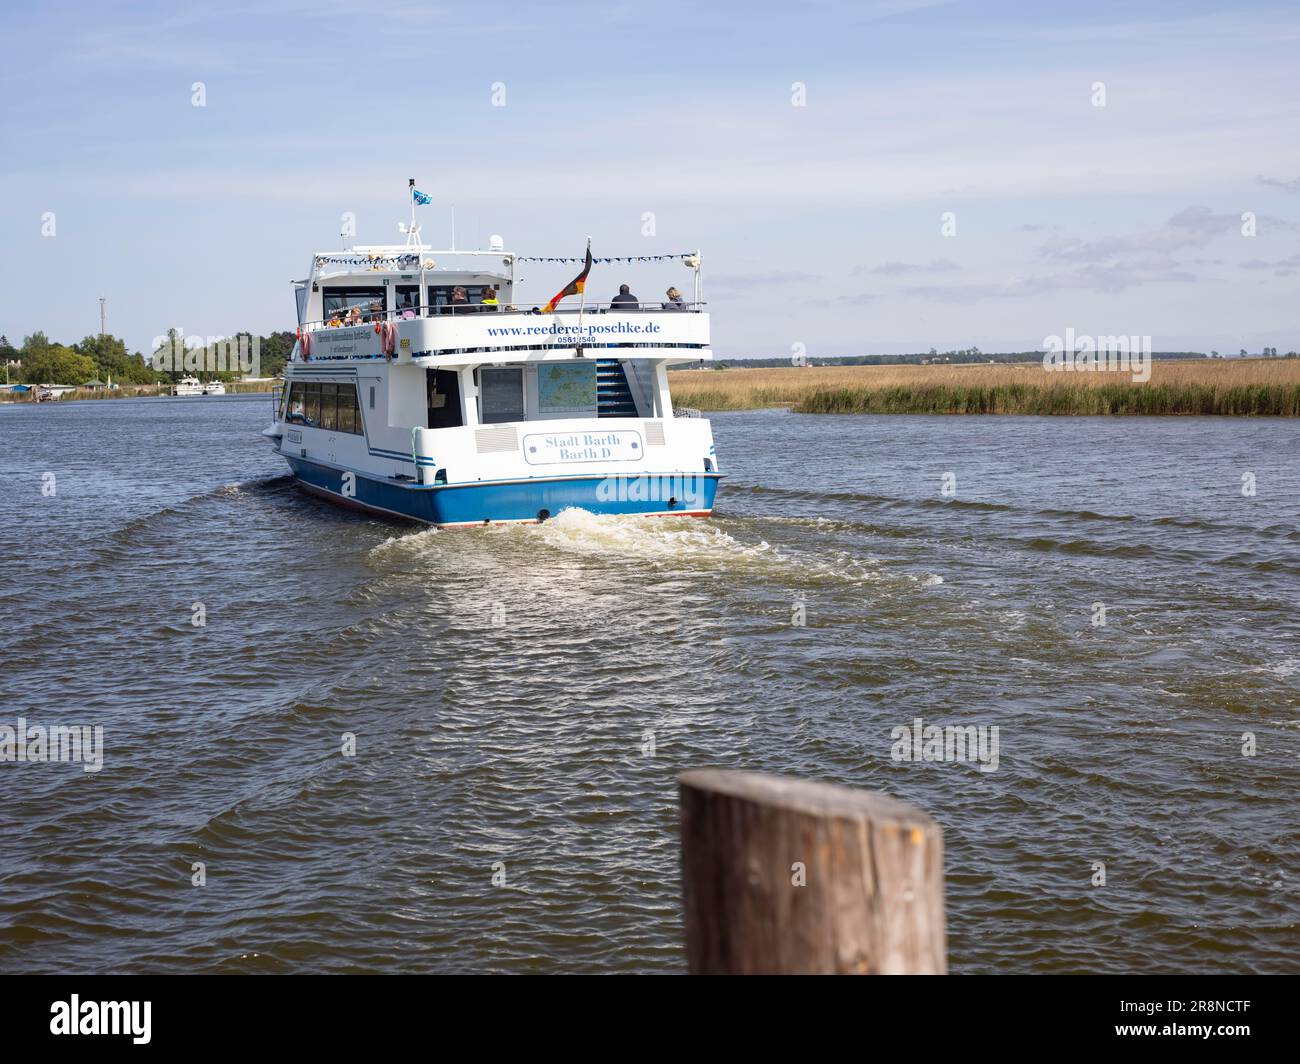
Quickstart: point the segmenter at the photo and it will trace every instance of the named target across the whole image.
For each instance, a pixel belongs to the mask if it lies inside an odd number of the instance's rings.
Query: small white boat
[[[195,376],[184,376],[180,381],[173,385],[172,395],[182,397],[226,395],[225,385],[219,381],[202,382]]]
[[[319,252],[296,290],[299,338],[286,369],[273,424],[263,432],[303,489],[345,506],[422,521],[440,527],[543,521],[569,507],[604,514],[709,516],[721,476],[709,421],[673,412],[667,374],[669,366],[712,360],[708,316],[700,299],[698,253],[660,257],[694,270],[695,299],[638,304],[630,295],[595,304],[574,281],[565,291],[584,298],[565,308],[538,291],[521,297],[514,289],[515,256],[494,236],[487,251],[436,251],[415,241],[415,226],[405,246],[356,246],[348,252]],[[622,273],[605,279],[602,287],[617,290]]]

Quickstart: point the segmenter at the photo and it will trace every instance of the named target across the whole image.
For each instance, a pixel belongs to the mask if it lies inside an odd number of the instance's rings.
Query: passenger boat
[[[178,397],[200,396],[204,394],[204,386],[198,378],[193,376],[186,376],[172,386],[172,395]]]
[[[698,253],[668,256],[694,272],[694,298],[667,309],[660,303],[593,304],[576,280],[567,290],[581,299],[522,299],[515,293],[515,266],[526,260],[506,251],[500,237],[492,237],[487,251],[437,251],[419,242],[413,223],[406,244],[316,253],[308,276],[295,284],[299,329],[271,426],[263,432],[304,490],[346,506],[446,527],[543,521],[570,507],[603,514],[707,516],[712,512],[720,474],[709,421],[672,408],[667,368],[711,359],[709,320],[700,297]],[[583,279],[593,266],[588,246]]]

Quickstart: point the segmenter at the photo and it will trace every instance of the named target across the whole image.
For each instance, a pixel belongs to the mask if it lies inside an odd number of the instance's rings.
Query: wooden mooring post
[[[928,814],[890,797],[846,787],[764,774],[719,770],[696,770],[679,775],[683,880],[688,961],[692,974],[945,974],[946,968],[941,829]]]

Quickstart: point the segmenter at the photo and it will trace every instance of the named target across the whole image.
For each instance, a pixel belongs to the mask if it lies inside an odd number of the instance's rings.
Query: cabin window
[[[305,423],[305,395],[306,385],[302,382],[293,382],[290,387],[286,401],[285,420],[296,423]]]
[[[351,308],[355,307],[365,321],[371,320],[372,310],[376,305],[381,316],[386,309],[386,289],[381,286],[331,286],[323,288],[323,317],[326,322],[335,317],[343,318]]]
[[[355,384],[297,381],[292,384],[287,405],[286,421],[324,430],[363,435],[364,428],[359,409]]]
[[[352,384],[339,384],[338,388],[336,417],[337,431],[350,434],[359,434],[361,430],[359,412],[357,408],[356,387]]]
[[[521,368],[483,368],[479,370],[480,384],[481,421],[486,424],[523,421],[525,416],[523,385],[523,372]]]
[[[307,425],[314,427],[320,427],[320,395],[319,384],[315,382],[306,382],[305,386],[305,421]]]
[[[320,410],[319,427],[327,431],[337,431],[336,409],[338,385],[332,383],[320,383]]]

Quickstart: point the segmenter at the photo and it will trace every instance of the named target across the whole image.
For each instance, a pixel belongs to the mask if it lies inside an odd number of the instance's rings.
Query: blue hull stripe
[[[535,521],[543,509],[553,516],[571,506],[600,514],[681,514],[706,515],[713,509],[719,474],[652,474],[648,477],[672,478],[682,492],[670,505],[667,499],[630,500],[601,498],[600,488],[608,478],[591,476],[453,485],[427,485],[383,480],[355,471],[355,496],[343,495],[343,470],[291,455],[284,455],[296,478],[313,492],[324,494],[345,505],[356,506],[436,525],[467,525],[506,521]]]

